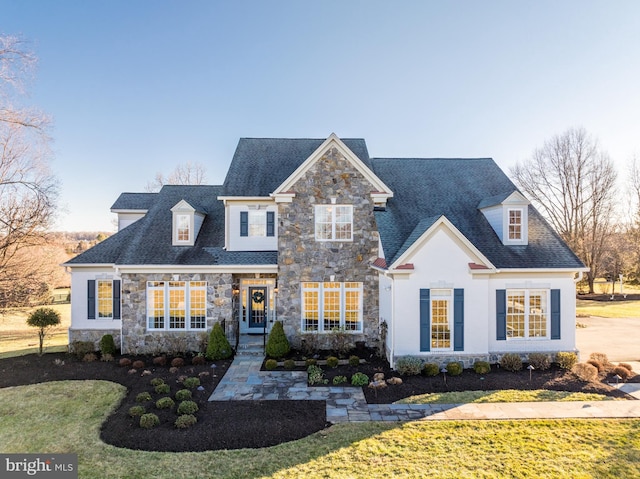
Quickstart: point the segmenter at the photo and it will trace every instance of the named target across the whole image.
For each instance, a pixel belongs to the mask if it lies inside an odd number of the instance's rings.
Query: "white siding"
[[[504,216],[503,209],[502,205],[492,207],[481,210],[484,215],[489,223],[500,239],[502,241],[504,241],[503,230],[503,226]]]
[[[113,268],[109,267],[97,268],[76,268],[72,269],[71,280],[71,324],[70,329],[112,329],[121,327],[121,320],[111,319],[88,319],[87,294],[88,296],[88,280],[108,279],[113,280],[121,279],[114,272]]]
[[[278,249],[278,224],[277,205],[271,203],[259,205],[265,211],[275,213],[275,227],[274,236],[255,237],[251,236],[244,237],[240,236],[240,212],[245,211],[249,211],[249,204],[228,204],[226,209],[227,219],[226,223],[228,243],[227,248],[230,251],[274,251]]]
[[[120,231],[126,227],[132,224],[138,220],[144,217],[146,213],[118,213],[118,231]]]

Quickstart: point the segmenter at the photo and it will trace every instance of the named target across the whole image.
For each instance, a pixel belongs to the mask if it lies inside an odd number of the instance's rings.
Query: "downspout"
[[[578,271],[578,275],[577,278],[574,278],[574,283],[580,282],[583,278],[584,273],[582,272],[584,271]]]
[[[390,359],[390,365],[391,369],[394,369],[394,363],[395,335],[395,307],[394,288],[393,290],[394,283],[392,277],[390,285],[391,305],[391,336]]]
[[[122,279],[119,268],[116,265],[115,270],[115,274],[120,280],[121,287],[120,296],[120,303],[121,301],[120,308],[120,354],[123,354],[123,346],[124,342],[123,337],[123,312],[122,289]],[[146,319],[145,317],[145,321],[146,323]]]

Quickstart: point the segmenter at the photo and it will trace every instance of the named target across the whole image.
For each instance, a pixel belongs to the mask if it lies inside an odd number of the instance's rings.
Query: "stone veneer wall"
[[[178,281],[207,281],[207,331],[147,331],[147,318],[146,287],[148,281],[174,281],[174,274],[169,273],[131,274],[123,273],[122,278],[122,314],[123,354],[155,354],[163,352],[169,352],[184,348],[184,351],[199,351],[205,335],[209,333],[214,323],[223,319],[232,319],[232,277],[231,273],[219,274],[206,274],[202,273],[178,274]]]
[[[69,346],[71,350],[73,347],[73,342],[78,341],[90,341],[94,343],[96,352],[100,350],[100,342],[103,336],[110,333],[113,337],[117,349],[120,349],[120,329],[76,329],[68,329],[69,335]],[[119,325],[120,321],[116,320],[113,322]]]
[[[370,195],[373,187],[336,148],[330,148],[293,187],[296,196],[291,203],[280,203],[278,214],[279,223],[278,228],[279,247],[278,262],[279,273],[277,314],[291,343],[296,347],[300,346],[301,324],[301,300],[300,283],[304,281],[329,281],[332,274],[337,282],[363,282],[363,334],[353,334],[353,341],[364,341],[369,346],[375,346],[378,339],[378,275],[368,265],[378,257],[378,236],[373,211],[374,205]],[[336,198],[336,205],[353,205],[353,242],[319,242],[315,241],[314,205],[330,205],[332,196]],[[318,338],[318,347],[327,349],[330,345],[330,335],[320,334]]]

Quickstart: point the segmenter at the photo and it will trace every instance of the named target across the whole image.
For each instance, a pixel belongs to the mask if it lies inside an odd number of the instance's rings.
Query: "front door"
[[[248,300],[249,306],[248,310],[249,324],[249,328],[264,328],[267,320],[268,302],[268,292],[267,287],[261,286],[249,287],[248,290],[249,296]]]

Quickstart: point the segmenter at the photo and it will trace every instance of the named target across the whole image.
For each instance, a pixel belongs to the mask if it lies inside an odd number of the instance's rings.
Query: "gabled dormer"
[[[206,215],[202,209],[198,209],[191,205],[185,200],[181,200],[171,209],[172,213],[172,244],[175,246],[193,246]]]
[[[144,217],[156,199],[157,193],[122,193],[111,208],[111,212],[118,214],[118,232],[126,227]]]
[[[518,190],[513,192],[484,199],[477,207],[484,215],[504,245],[510,246],[515,245],[528,245],[528,207],[530,203]]]

